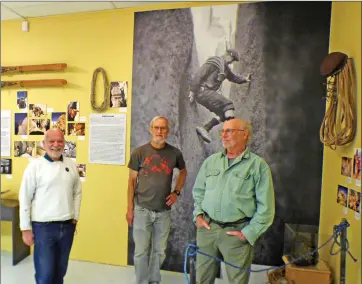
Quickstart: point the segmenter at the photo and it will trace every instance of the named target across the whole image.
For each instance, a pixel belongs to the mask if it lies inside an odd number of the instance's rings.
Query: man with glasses
[[[238,119],[233,119],[225,122],[220,134],[225,151],[212,155],[204,161],[198,174],[193,188],[194,206],[194,218],[197,228],[197,245],[200,251],[215,257],[221,257],[227,262],[245,269],[239,269],[226,265],[226,270],[229,282],[233,284],[247,284],[250,274],[247,269],[250,269],[252,260],[253,246],[259,237],[269,228],[273,221],[275,212],[274,190],[271,172],[267,163],[260,157],[250,151],[247,145],[252,135],[252,127],[250,122]],[[214,283],[217,273],[217,262],[213,259],[198,253],[196,268],[197,283],[208,284]]]
[[[171,216],[171,206],[176,202],[184,184],[187,173],[183,156],[180,150],[165,142],[169,132],[169,126],[168,119],[161,116],[154,117],[150,123],[149,130],[153,140],[135,149],[132,154],[128,166],[130,170],[128,186],[128,207],[126,218],[129,226],[133,226],[133,236],[135,244],[134,262],[137,284],[161,283],[160,268],[165,258],[165,251],[170,230]],[[179,169],[179,174],[173,191],[171,193],[171,187],[174,167]]]
[[[211,139],[208,133],[215,126],[229,119],[234,118],[234,113],[235,107],[233,102],[229,99],[222,95],[220,90],[222,84],[225,79],[237,84],[243,84],[251,81],[250,74],[246,76],[239,74],[233,72],[229,65],[240,60],[240,56],[237,50],[233,49],[228,49],[223,56],[214,56],[209,58],[196,73],[190,85],[189,99],[192,104],[195,101],[217,115],[202,127],[196,127],[196,131],[203,141],[207,143],[211,143]]]

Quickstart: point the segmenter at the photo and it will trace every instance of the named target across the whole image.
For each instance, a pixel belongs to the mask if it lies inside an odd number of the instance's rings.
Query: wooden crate
[[[332,274],[330,269],[326,263],[321,260],[319,260],[318,264],[314,266],[307,266],[303,267],[292,264],[285,267],[285,274],[286,278],[294,284],[332,284]],[[282,256],[283,260],[285,264],[289,263],[288,256]]]

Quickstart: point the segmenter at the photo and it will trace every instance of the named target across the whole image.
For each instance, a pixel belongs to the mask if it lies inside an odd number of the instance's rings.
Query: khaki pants
[[[226,232],[231,231],[239,231],[249,223],[247,222],[230,227],[223,228],[212,222],[209,224],[211,228],[210,231],[203,227],[197,229],[197,245],[200,251],[219,258],[221,253],[223,260],[232,264],[246,269],[250,269],[252,260],[253,248],[248,241],[243,241],[235,236],[226,235]],[[201,254],[197,254],[196,261],[196,283],[201,284],[213,284],[215,280],[218,270],[217,261]],[[225,265],[229,284],[248,284],[250,272],[243,269],[238,269],[228,265]]]

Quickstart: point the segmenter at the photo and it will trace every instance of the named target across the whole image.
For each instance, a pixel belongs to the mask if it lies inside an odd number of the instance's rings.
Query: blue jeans
[[[69,221],[55,222],[32,222],[32,228],[34,236],[34,256],[35,278],[37,284],[63,284],[63,279],[66,273],[75,230],[75,226],[70,219]]]
[[[135,205],[134,213],[133,232],[133,236],[135,244],[134,262],[137,284],[161,283],[161,278],[160,269],[166,257],[165,251],[167,246],[167,242],[170,230],[171,216],[171,211],[155,212]]]

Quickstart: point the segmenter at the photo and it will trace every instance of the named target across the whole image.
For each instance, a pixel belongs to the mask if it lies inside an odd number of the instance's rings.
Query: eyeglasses
[[[161,132],[165,132],[169,129],[166,127],[160,126],[162,127],[158,126],[152,126],[152,128],[156,131],[162,130],[161,131]]]
[[[238,131],[245,131],[245,129],[221,129],[223,130],[219,130],[219,132],[220,136],[225,135],[223,134],[230,135],[235,132]]]

